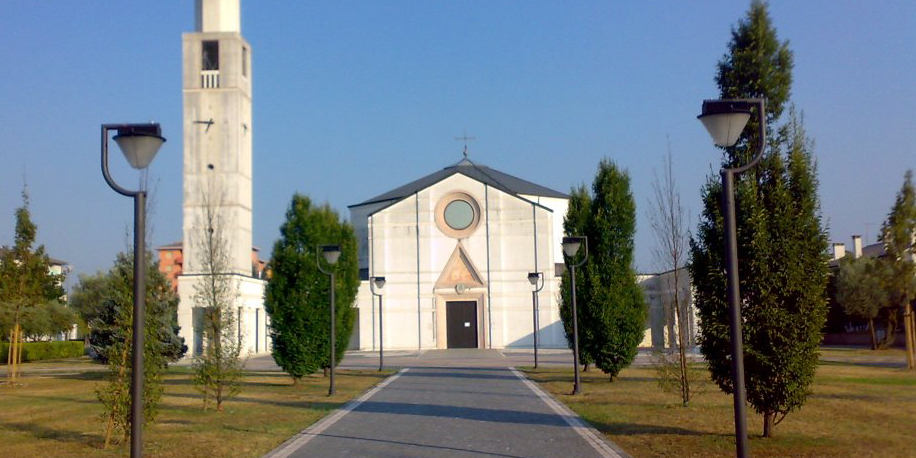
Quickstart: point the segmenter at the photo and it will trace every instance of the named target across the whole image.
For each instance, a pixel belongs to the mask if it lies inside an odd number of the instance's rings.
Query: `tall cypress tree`
[[[802,122],[793,112],[787,124],[777,126],[788,103],[791,86],[792,55],[787,42],[778,40],[764,3],[754,0],[746,17],[733,30],[727,53],[719,63],[716,79],[722,98],[754,97],[767,99],[767,139],[758,139],[755,116],[735,146],[724,150],[722,167],[731,167],[748,162],[763,141],[767,143],[767,152],[760,164],[739,177],[736,188],[737,238],[738,243],[747,397],[756,412],[764,416],[764,436],[771,437],[775,425],[790,412],[801,407],[805,400],[816,369],[817,349],[826,317],[827,239],[821,220],[817,189],[816,166]],[[720,206],[722,188],[716,177],[710,176],[702,190],[704,208],[695,237],[691,241],[691,271],[696,293],[696,304],[702,325],[699,342],[713,379],[724,392],[732,393],[731,356],[725,270],[723,217]]]
[[[646,314],[645,304],[632,267],[635,229],[635,205],[630,188],[629,176],[612,162],[606,159],[601,161],[590,193],[584,186],[573,190],[564,224],[566,235],[583,235],[588,239],[589,251],[587,261],[576,273],[576,284],[580,358],[583,363],[593,363],[612,379],[635,358],[637,347],[642,338]],[[561,313],[568,340],[571,340],[571,312],[569,292],[569,275],[567,271],[561,281]]]
[[[898,310],[902,309],[903,315],[908,368],[913,370],[915,361],[912,310],[911,302],[916,296],[916,261],[913,257],[913,245],[916,234],[916,191],[912,179],[912,170],[907,170],[902,187],[897,196],[893,207],[882,227],[880,239],[884,244],[886,255],[881,261],[885,266],[887,289],[890,301],[888,309],[888,323],[885,341],[886,347],[894,343]]]
[[[590,304],[584,309],[586,325],[590,330],[593,337],[584,349],[594,361],[595,365],[610,376],[611,382],[620,371],[634,361],[638,345],[642,339],[646,320],[646,306],[633,268],[636,210],[628,174],[609,160],[603,159],[593,184],[593,196],[586,232],[589,243],[589,257],[584,269],[586,287],[591,291]]]
[[[357,243],[352,226],[342,220],[337,213],[327,205],[315,206],[308,197],[295,194],[286,213],[286,220],[280,228],[281,236],[274,246],[270,263],[272,273],[265,290],[265,308],[271,319],[270,332],[273,342],[272,355],[279,366],[297,381],[301,377],[330,366],[330,294],[329,277],[317,269],[316,257],[319,244],[339,244],[342,253],[334,268],[336,276],[336,363],[341,360],[347,348],[355,319],[354,304],[359,284]]]

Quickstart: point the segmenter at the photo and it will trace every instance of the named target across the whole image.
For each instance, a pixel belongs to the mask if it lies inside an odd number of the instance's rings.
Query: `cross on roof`
[[[453,139],[458,140],[459,140],[464,142],[464,146],[463,153],[465,160],[468,156],[468,152],[467,141],[470,140],[476,140],[476,137],[470,137],[467,135],[467,131],[465,130],[464,136],[460,137],[456,137]]]

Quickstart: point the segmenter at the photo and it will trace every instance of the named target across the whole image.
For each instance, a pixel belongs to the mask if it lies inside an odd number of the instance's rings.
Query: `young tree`
[[[896,316],[899,309],[903,309],[904,326],[908,369],[912,370],[916,364],[916,354],[914,354],[914,339],[916,339],[911,301],[916,297],[916,258],[914,258],[914,241],[916,241],[916,192],[912,179],[912,170],[907,170],[902,187],[896,198],[895,203],[882,227],[880,239],[884,244],[886,255],[883,259],[887,274],[887,290],[892,307],[889,311],[889,317],[885,345],[890,346],[895,339]]]
[[[886,276],[883,263],[878,263],[875,258],[867,257],[852,258],[846,257],[840,260],[836,283],[836,299],[843,308],[847,315],[860,317],[867,320],[871,337],[872,350],[877,349],[877,344],[874,321],[881,309],[888,301],[888,296],[885,286]]]
[[[577,276],[577,311],[579,315],[579,343],[580,353],[613,379],[621,369],[632,363],[643,334],[646,312],[641,290],[637,284],[633,267],[633,239],[635,231],[635,205],[630,188],[628,175],[609,160],[605,159],[599,165],[590,195],[583,189],[574,192],[564,225],[568,234],[573,235],[570,230],[582,230],[589,243],[589,255],[581,270],[581,279]],[[561,311],[565,327],[572,316],[566,305],[567,286],[562,289]],[[582,205],[588,203],[587,212]]]
[[[133,273],[133,253],[119,253],[104,282],[98,282],[100,304],[94,308],[90,323],[91,329],[90,342],[97,358],[108,365],[106,382],[96,388],[96,393],[104,408],[101,417],[105,425],[105,449],[109,446],[113,433],[118,430],[125,441],[130,435],[130,394],[132,363]],[[143,405],[145,425],[155,420],[157,406],[162,394],[161,374],[170,361],[175,361],[183,355],[187,348],[177,333],[177,311],[178,299],[166,278],[159,272],[155,263],[151,262],[151,255],[147,253],[147,291],[145,325]]]
[[[772,437],[776,425],[790,412],[801,407],[807,397],[817,364],[817,352],[826,315],[826,257],[827,237],[821,223],[815,167],[810,143],[798,118],[793,114],[788,124],[774,128],[787,105],[791,82],[792,56],[787,43],[778,40],[764,3],[754,0],[746,17],[733,30],[728,52],[719,63],[716,80],[723,98],[761,97],[767,99],[767,138],[757,138],[756,116],[734,147],[726,148],[722,166],[729,167],[747,163],[762,142],[767,142],[767,154],[759,165],[741,175],[736,185],[737,237],[740,262],[741,295],[747,399],[764,420],[763,436]],[[695,238],[691,239],[691,273],[696,292],[695,299],[702,327],[699,342],[713,379],[725,393],[733,393],[728,310],[726,291],[723,218],[720,207],[722,189],[715,177],[710,177],[702,191],[704,209]]]
[[[130,338],[125,335],[118,318],[121,313],[132,313],[133,302],[131,289],[123,290],[126,281],[132,289],[133,275],[133,259],[131,253],[119,253],[112,268],[107,272],[100,272],[90,276],[81,276],[80,281],[74,288],[70,303],[90,330],[87,336],[87,341],[91,349],[90,355],[97,361],[103,364],[110,364],[108,355],[118,353],[110,346],[119,344],[126,338],[130,343]],[[179,333],[177,318],[178,297],[171,288],[170,283],[158,269],[157,264],[153,262],[151,253],[147,252],[147,307],[146,316],[148,329],[157,329],[154,346],[147,338],[147,343],[152,351],[157,351],[165,362],[175,362],[182,358],[188,349]],[[122,311],[123,308],[130,308],[129,312]],[[129,279],[122,276],[129,275]]]
[[[668,312],[665,319],[669,322],[669,334],[676,343],[677,359],[672,361],[668,354],[663,353],[657,363],[662,385],[675,387],[681,398],[683,406],[688,406],[691,396],[691,373],[688,367],[686,348],[690,344],[689,335],[690,330],[689,292],[682,294],[681,289],[685,286],[681,280],[680,270],[686,266],[689,236],[686,211],[681,202],[680,194],[675,182],[673,170],[673,159],[670,150],[664,160],[662,177],[656,175],[652,185],[654,198],[650,203],[649,218],[656,244],[653,252],[656,263],[661,271],[672,273],[663,277],[664,289],[672,291],[671,302],[674,314],[672,324]],[[667,304],[667,299],[663,294],[662,299]]]
[[[336,274],[336,363],[341,360],[347,348],[355,318],[353,306],[360,281],[359,276],[357,244],[352,226],[342,220],[329,205],[315,206],[308,197],[295,194],[286,213],[286,220],[280,227],[281,238],[274,245],[271,260],[272,273],[265,291],[265,308],[270,318],[270,333],[273,340],[272,355],[279,366],[293,377],[295,384],[302,377],[318,370],[330,368],[330,302],[329,295],[330,285],[328,276],[320,272],[316,264],[319,244],[338,244],[341,248],[341,256],[334,267]]]
[[[200,256],[202,280],[196,283],[193,297],[195,304],[203,309],[203,351],[193,359],[194,383],[203,395],[203,408],[206,409],[211,395],[215,402],[217,411],[223,411],[222,403],[239,392],[243,363],[241,356],[242,344],[235,316],[239,293],[230,271],[230,245],[223,231],[227,223],[221,210],[222,194],[213,188],[203,193],[202,219],[191,239]]]
[[[71,330],[73,324],[77,322],[77,315],[66,305],[57,300],[53,300],[39,303],[34,306],[27,309],[23,312],[22,321],[21,334],[29,340],[34,341],[51,339],[54,336]]]
[[[39,308],[48,303],[58,301],[64,294],[62,286],[63,279],[51,272],[49,259],[42,245],[32,248],[36,238],[37,228],[31,219],[27,191],[22,189],[23,206],[17,209],[15,213],[16,220],[14,245],[0,250],[0,312],[8,323],[10,344],[7,356],[7,382],[12,385],[18,382],[22,354],[23,322],[31,315],[33,321],[42,317]]]

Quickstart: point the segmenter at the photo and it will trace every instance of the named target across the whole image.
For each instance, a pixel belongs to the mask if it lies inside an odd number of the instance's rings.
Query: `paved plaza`
[[[569,410],[514,369],[515,365],[531,365],[531,351],[465,350],[431,350],[427,351],[397,352],[385,356],[386,366],[403,368],[367,393],[292,438],[264,458],[353,457],[494,457],[517,458],[553,457],[624,458],[628,456]],[[355,369],[378,368],[377,354],[349,353],[340,367]],[[540,355],[539,362],[546,365],[571,364],[570,351],[547,351]],[[249,360],[249,369],[270,371],[272,362],[269,357]]]

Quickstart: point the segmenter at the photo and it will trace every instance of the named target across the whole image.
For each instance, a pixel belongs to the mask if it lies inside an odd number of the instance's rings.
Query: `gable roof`
[[[437,183],[455,174],[461,174],[492,187],[513,195],[530,195],[546,197],[569,199],[568,195],[536,184],[476,163],[466,157],[459,162],[397,188],[357,204],[348,206],[352,208],[370,204],[402,199]]]

